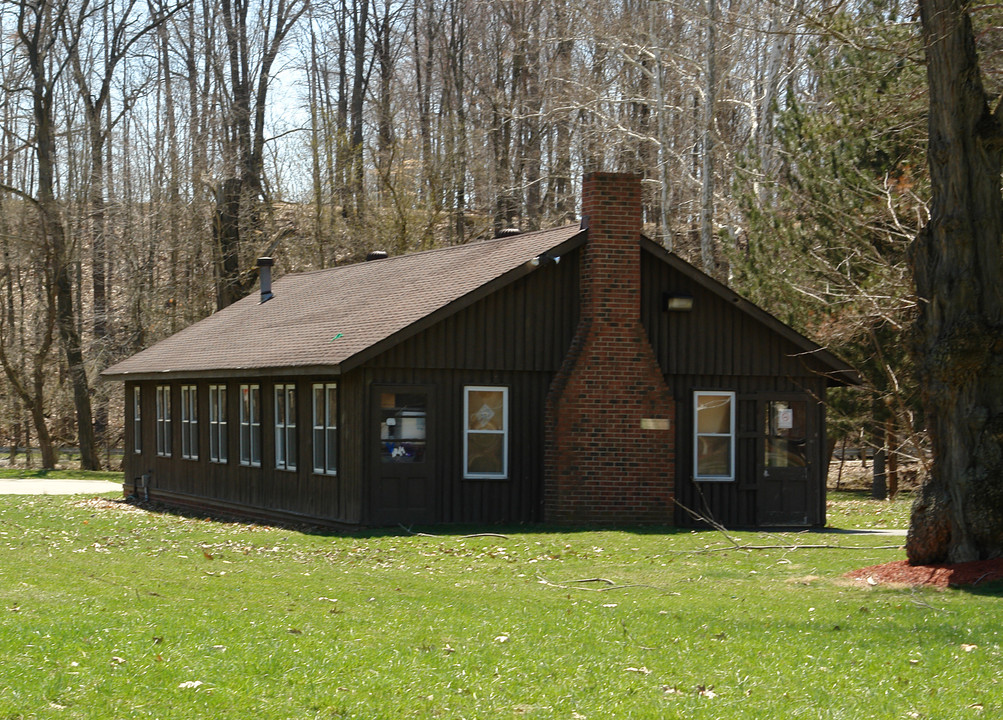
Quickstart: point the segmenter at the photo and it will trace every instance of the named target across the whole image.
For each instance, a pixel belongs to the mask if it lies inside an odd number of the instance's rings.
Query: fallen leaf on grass
[[[186,681],[179,684],[177,688],[186,689],[196,689],[204,684],[202,681],[196,681]]]
[[[712,687],[697,686],[696,690],[698,695],[702,697],[713,698],[717,697],[717,693],[713,692]]]
[[[498,643],[504,643],[508,642],[510,636],[502,634],[504,635],[495,636],[494,641]]]
[[[961,649],[966,652],[972,652],[978,648],[978,646],[974,644],[962,644]]]

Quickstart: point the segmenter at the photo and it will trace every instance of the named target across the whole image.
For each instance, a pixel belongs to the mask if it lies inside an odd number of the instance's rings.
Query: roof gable
[[[256,294],[243,299],[103,371],[104,377],[123,378],[157,377],[163,374],[210,375],[256,374],[273,368],[307,372],[313,369],[345,370],[481,297],[533,270],[530,261],[545,253],[556,253],[583,243],[585,235],[576,225],[553,229],[282,277],[273,282],[274,298],[262,304]]]
[[[792,344],[800,354],[810,358],[814,367],[826,376],[830,385],[858,385],[862,381],[857,371],[834,354],[798,332],[728,287],[646,237],[642,237],[642,248],[650,254],[693,282]]]

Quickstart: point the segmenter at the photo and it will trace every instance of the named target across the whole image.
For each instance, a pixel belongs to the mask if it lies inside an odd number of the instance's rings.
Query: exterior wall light
[[[694,299],[692,295],[679,293],[663,293],[663,307],[666,312],[687,312],[692,311],[694,303]]]

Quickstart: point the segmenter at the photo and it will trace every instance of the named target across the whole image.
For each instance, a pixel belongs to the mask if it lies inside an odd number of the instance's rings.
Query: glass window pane
[[[337,427],[337,385],[329,385],[327,388],[327,425],[330,427]]]
[[[426,411],[427,399],[425,393],[382,393],[380,415],[380,456],[383,463],[406,463],[423,462],[425,457],[426,421]],[[389,408],[384,404],[392,397],[392,404]]]
[[[283,425],[285,422],[285,404],[283,400],[283,391],[281,387],[276,387],[275,392],[275,416],[277,425]]]
[[[312,435],[313,447],[313,469],[318,472],[323,472],[325,468],[324,435],[323,429],[315,428]]]
[[[504,435],[500,433],[473,433],[468,436],[468,449],[467,472],[473,474],[504,474]]]
[[[468,395],[468,430],[503,430],[505,426],[504,421],[504,393],[500,390],[469,390]]]
[[[731,437],[705,437],[697,438],[697,475],[703,477],[731,477],[730,455],[731,449]]]
[[[781,468],[786,467],[805,467],[807,463],[806,447],[807,443],[806,434],[807,403],[803,401],[773,401],[767,404],[766,426],[767,430],[765,460],[767,467]]]
[[[324,391],[322,385],[313,385],[313,425],[320,428],[324,423]]]
[[[337,451],[337,432],[336,428],[328,428],[326,432],[326,443],[327,464],[326,469],[329,473],[333,473],[337,471],[336,455]]]
[[[698,423],[697,432],[701,434],[712,433],[729,434],[731,430],[731,396],[711,395],[701,395],[697,394],[697,411]]]

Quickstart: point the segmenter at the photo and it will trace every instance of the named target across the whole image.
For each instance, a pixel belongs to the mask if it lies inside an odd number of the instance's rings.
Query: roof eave
[[[248,379],[268,377],[336,376],[342,374],[342,366],[338,365],[283,366],[265,367],[247,367],[205,370],[171,369],[159,371],[139,371],[135,372],[123,371],[104,371],[98,376],[105,381],[132,382],[166,380],[185,380]]]

